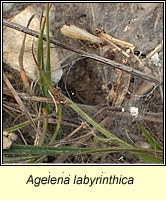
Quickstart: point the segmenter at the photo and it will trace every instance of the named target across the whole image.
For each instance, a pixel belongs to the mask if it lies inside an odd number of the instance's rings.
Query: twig
[[[163,46],[163,39],[162,41],[155,49],[150,52],[147,56],[148,60],[150,58],[156,53],[162,50]]]
[[[79,131],[80,129],[87,125],[87,122],[84,122],[73,131],[68,135],[59,142],[65,142],[66,141]]]
[[[19,105],[21,110],[25,113],[26,116],[32,124],[31,124],[35,130],[36,132],[36,129],[37,131],[36,126],[33,120],[32,119],[31,115],[29,113],[21,100],[17,94],[15,90],[4,73],[3,74],[3,79],[8,88],[9,88],[15,99]]]
[[[93,21],[93,26],[96,27],[96,22],[93,8],[92,3],[90,3],[90,8]]]
[[[22,139],[26,146],[27,145],[28,145],[25,139],[20,130],[17,131],[19,132]]]
[[[21,93],[16,90],[17,95],[19,95],[22,99],[34,101],[39,102],[43,102],[52,103],[53,102],[50,98],[35,96],[31,96],[26,93]],[[11,94],[9,89],[7,88],[3,88],[3,94],[5,94],[9,96],[12,96],[12,94]]]
[[[115,44],[113,42],[115,41],[110,40],[112,39],[107,38],[107,34],[101,33],[100,36],[103,40],[107,41],[108,43],[114,47],[116,48],[114,49],[116,49],[128,58],[130,57],[130,55],[124,51],[119,47]]]
[[[159,20],[160,19],[163,12],[163,4],[161,4],[158,12],[157,13],[156,19],[154,25],[154,32],[156,32],[156,28],[158,24]]]
[[[140,116],[143,120],[152,121],[156,122],[163,123],[163,113],[154,113],[148,112],[150,113],[144,113],[144,115],[140,115]],[[30,100],[40,102],[44,102],[53,103],[53,100],[48,98],[43,97],[31,96],[27,95],[29,94],[24,93],[20,93],[16,91],[18,95],[22,98],[26,100]],[[110,112],[110,115],[114,114],[115,115],[120,115],[124,117],[132,117],[130,113],[126,112],[122,112],[122,108],[110,108],[106,107],[102,109],[102,113],[106,108],[108,113]],[[86,112],[88,111],[94,113],[98,111],[98,108],[93,106],[85,105],[81,104],[77,104],[77,106],[81,108],[82,110],[86,110]],[[7,88],[5,88],[4,90],[3,88],[3,93],[9,95],[10,95]],[[100,109],[99,111],[101,112]],[[95,117],[94,115],[93,117]]]
[[[123,64],[118,63],[114,61],[104,58],[100,56],[94,55],[96,54],[91,54],[78,49],[76,49],[72,47],[62,43],[58,41],[52,37],[50,37],[50,43],[51,43],[58,46],[76,53],[84,57],[87,57],[95,60],[100,62],[111,66],[124,71],[133,74],[131,75],[139,76],[139,77],[148,81],[153,82],[159,84],[161,83],[158,79],[137,70],[131,68]],[[12,28],[21,32],[23,32],[36,37],[38,38],[39,37],[39,33],[38,32],[15,23],[7,21],[8,20],[3,19],[3,24],[8,27]],[[46,35],[43,35],[43,40],[47,41],[46,40]]]

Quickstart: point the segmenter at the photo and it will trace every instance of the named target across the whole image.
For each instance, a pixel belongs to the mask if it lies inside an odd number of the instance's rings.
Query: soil
[[[58,84],[62,92],[70,98],[76,103],[88,114],[92,116],[105,107],[104,111],[95,116],[95,120],[113,133],[121,139],[134,146],[140,146],[145,147],[148,143],[140,128],[142,125],[154,136],[161,146],[163,142],[163,121],[162,117],[163,109],[163,104],[161,96],[161,88],[158,86],[137,98],[136,93],[139,87],[143,84],[143,80],[138,77],[132,75],[130,79],[128,91],[125,96],[120,106],[125,108],[128,112],[131,107],[138,107],[139,111],[139,116],[135,117],[127,112],[123,113],[118,111],[110,111],[115,101],[108,98],[109,92],[116,84],[119,75],[119,71],[103,64],[90,59],[81,57],[67,50],[57,47],[57,51],[64,71],[62,79]],[[132,43],[135,47],[135,49],[146,54],[152,51],[163,39],[163,3],[53,3],[50,19],[50,29],[56,39],[73,47],[77,48],[109,58],[117,62],[122,63],[123,57],[120,52],[110,49],[105,53],[100,46],[96,46],[83,41],[73,39],[65,36],[60,32],[60,28],[65,24],[72,24],[84,29],[94,35],[96,28],[100,28],[112,36],[121,40]],[[124,163],[139,163],[143,162],[130,153],[124,152],[119,153],[76,156],[49,156],[44,162],[59,163]],[[99,143],[93,142],[93,135],[88,136],[92,128],[90,126],[79,131],[71,140],[71,144],[75,147],[102,147],[114,146],[114,143]],[[64,138],[84,120],[69,108],[63,106],[63,117],[64,123],[62,127],[63,134],[59,140]],[[160,67],[153,64],[146,57],[143,61],[146,67],[142,69],[134,56],[129,65],[144,72],[150,68],[152,74],[158,75],[158,71],[162,71],[163,67],[163,52],[159,51]],[[21,131],[28,144],[33,144],[35,136],[35,131],[28,131],[32,128],[30,127]],[[3,127],[5,128],[13,126],[13,116],[6,113],[6,110],[3,110]],[[17,83],[11,82],[17,90],[22,92],[24,88],[20,87],[21,83],[19,78],[12,78],[19,81]],[[148,113],[161,114],[158,121],[153,118],[144,118]],[[4,95],[2,100],[14,101],[12,98]],[[31,5],[41,10],[41,3]],[[4,68],[5,74],[10,69],[9,66]],[[17,123],[23,122],[25,119],[18,118]],[[17,143],[23,143],[22,139],[18,137]],[[16,76],[17,72],[9,71]],[[52,136],[48,132],[48,139]],[[31,107],[29,112],[34,113]],[[101,137],[100,133],[96,132],[97,135]],[[50,124],[50,132],[53,130]],[[66,123],[70,122],[71,126]]]

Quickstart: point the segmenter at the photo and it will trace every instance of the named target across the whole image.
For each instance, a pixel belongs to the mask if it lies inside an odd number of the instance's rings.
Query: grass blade
[[[134,153],[138,153],[143,152],[143,155],[147,156],[148,154],[152,156],[154,156],[151,154],[157,153],[153,150],[151,149],[147,149],[129,148],[116,148],[118,147],[112,148],[83,148],[63,147],[58,147],[46,146],[20,145],[12,145],[11,149],[9,150],[4,150],[3,154],[12,156],[13,155],[17,155],[16,159],[14,160],[13,156],[7,159],[7,157],[6,156],[4,161],[18,161],[21,160],[21,156],[23,159],[30,155],[32,156],[36,156],[41,157],[39,156],[56,155],[65,154],[69,155],[74,154],[84,154],[103,153],[111,153],[128,151]],[[161,160],[156,158],[151,158],[151,162],[152,161],[156,163],[161,163]],[[158,155],[159,154],[163,153],[161,151],[157,151]],[[27,157],[28,159],[31,157]]]
[[[142,126],[141,128],[148,141],[155,150],[163,150],[161,146],[157,143],[146,129]]]

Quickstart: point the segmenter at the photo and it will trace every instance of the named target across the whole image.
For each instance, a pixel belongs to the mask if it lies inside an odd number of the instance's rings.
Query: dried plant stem
[[[82,128],[88,124],[86,122],[82,122],[84,123],[81,123],[81,125],[77,127],[77,128],[64,138],[59,142],[65,142],[66,141],[74,135]]]
[[[108,131],[97,123],[90,117],[84,112],[73,102],[64,95],[62,94],[63,99],[67,102],[68,106],[69,106],[74,110],[89,123],[104,135],[108,138],[109,138],[117,144],[119,144],[121,146],[126,147],[130,147],[128,148],[133,147],[129,145],[122,140],[117,137],[113,134]]]
[[[20,51],[19,57],[18,60],[20,67],[20,74],[26,90],[29,94],[33,93],[31,91],[31,89],[29,85],[28,79],[26,73],[24,69],[23,62],[23,57],[25,49],[26,33],[25,33],[22,43],[22,45]],[[28,28],[31,22],[35,15],[32,15],[28,22],[27,27]]]
[[[131,68],[123,64],[118,63],[113,61],[109,59],[107,59],[97,55],[88,53],[78,49],[76,49],[72,47],[62,43],[51,37],[50,38],[50,43],[54,44],[63,48],[69,50],[78,54],[84,57],[87,57],[95,60],[100,62],[111,66],[129,73],[133,75],[138,76],[143,79],[148,81],[153,82],[157,84],[158,84],[162,83],[158,79],[137,70]],[[39,37],[39,33],[38,32],[15,23],[7,21],[8,20],[3,19],[3,24],[8,27],[12,28],[21,32],[23,32],[36,37],[38,38]],[[46,41],[46,37],[44,34],[42,39]]]
[[[163,46],[163,39],[162,41],[158,46],[157,45],[155,49],[150,52],[147,56],[148,60],[150,58],[156,53],[162,50]]]
[[[8,79],[4,73],[3,74],[3,79],[5,83],[13,95],[18,104],[19,104],[20,108],[24,113],[31,123],[31,124],[35,130],[36,131],[37,129],[35,124],[33,120],[32,119],[31,115],[30,114],[19,97],[16,92],[15,90]]]
[[[149,121],[154,121],[159,123],[163,123],[163,113],[159,112],[161,113],[145,113],[141,115],[140,114],[141,119]],[[17,91],[16,91],[17,93],[22,99],[35,101],[37,102],[41,102],[54,103],[52,99],[43,97],[31,96],[25,93],[20,93]],[[107,112],[110,112],[110,114],[114,113],[114,115],[120,115],[124,117],[132,117],[130,113],[124,112],[122,112],[122,108],[109,108],[108,110],[107,106],[106,108],[103,108],[103,111],[107,108]],[[85,105],[81,104],[77,104],[77,106],[84,110],[86,110],[90,111],[94,113],[97,112],[98,109],[94,106]],[[9,95],[12,96],[7,88],[4,88],[3,90],[3,94]]]

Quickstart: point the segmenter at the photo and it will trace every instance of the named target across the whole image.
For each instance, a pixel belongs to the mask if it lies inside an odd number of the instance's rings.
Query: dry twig
[[[13,96],[19,105],[21,110],[25,113],[26,117],[28,118],[31,123],[31,124],[36,132],[36,129],[37,131],[36,126],[33,120],[32,119],[31,115],[30,114],[19,97],[16,92],[15,90],[8,79],[4,73],[3,74],[3,79],[5,83],[13,95]]]
[[[59,46],[63,48],[74,52],[84,57],[90,58],[100,62],[104,64],[111,65],[109,66],[114,67],[116,68],[132,74],[136,76],[138,76],[143,79],[148,81],[153,82],[157,84],[159,84],[161,83],[158,79],[137,70],[131,68],[123,64],[118,63],[113,61],[109,59],[107,59],[97,55],[88,53],[78,49],[76,49],[72,47],[62,43],[51,37],[50,38],[50,43],[54,44],[55,45]],[[10,22],[4,19],[3,20],[3,24],[6,26],[14,29],[28,34],[34,36],[38,38],[39,37],[39,33],[38,32],[15,23]],[[44,34],[42,39],[46,41],[46,37]]]

